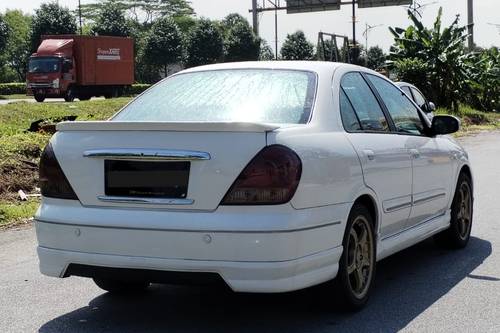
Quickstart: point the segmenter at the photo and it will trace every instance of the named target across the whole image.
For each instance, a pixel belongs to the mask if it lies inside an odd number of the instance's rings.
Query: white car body
[[[355,201],[360,200],[372,206],[376,223],[376,259],[380,260],[445,229],[450,226],[450,209],[459,173],[464,167],[470,172],[467,153],[449,136],[430,137],[395,133],[349,133],[344,130],[339,110],[340,79],[348,72],[364,72],[379,76],[375,71],[353,65],[317,62],[247,62],[204,66],[182,72],[256,68],[303,70],[317,74],[317,90],[310,123],[289,125],[249,123],[88,122],[70,122],[59,124],[57,132],[51,140],[57,159],[79,200],[67,200],[44,197],[35,217],[41,273],[56,277],[67,277],[69,264],[76,264],[104,267],[184,272],[209,272],[219,274],[232,290],[242,292],[286,292],[322,283],[335,277],[339,268],[339,259],[343,251],[342,242],[349,213]],[[191,161],[188,198],[191,202],[121,202],[117,200],[106,200],[103,190],[104,174],[103,159],[91,154],[97,150],[109,151],[114,149],[145,150],[171,150],[207,152],[211,158]],[[299,156],[302,163],[302,173],[298,187],[291,201],[282,205],[236,206],[220,205],[222,198],[248,162],[264,147],[275,144],[289,147]]]

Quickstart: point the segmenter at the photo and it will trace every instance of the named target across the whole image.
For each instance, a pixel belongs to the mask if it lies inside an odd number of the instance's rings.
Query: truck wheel
[[[43,94],[34,94],[34,97],[37,102],[43,102],[45,99],[45,95]]]
[[[74,89],[71,87],[69,87],[65,94],[64,99],[67,102],[73,102],[75,98],[75,96]]]
[[[89,95],[82,95],[78,97],[80,101],[86,101],[91,99],[91,96]]]

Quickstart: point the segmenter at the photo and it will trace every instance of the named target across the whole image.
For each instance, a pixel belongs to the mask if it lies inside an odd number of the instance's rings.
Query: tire
[[[46,97],[45,96],[44,94],[34,94],[34,98],[37,102],[41,102],[40,103],[44,101]]]
[[[368,300],[370,295],[375,275],[376,267],[376,238],[374,232],[374,224],[372,216],[366,207],[360,204],[355,204],[351,210],[346,227],[343,243],[344,250],[340,259],[338,274],[335,281],[337,292],[341,299],[342,305],[350,311],[357,311],[364,307]]]
[[[466,247],[469,241],[472,227],[473,215],[473,188],[471,179],[467,174],[461,173],[458,180],[451,208],[451,214],[450,227],[447,229],[436,235],[435,239],[438,245],[448,248],[459,249]]]
[[[129,281],[117,280],[102,278],[93,278],[96,285],[100,288],[111,293],[120,294],[135,293],[143,291],[147,289],[150,284],[149,282],[139,281]]]
[[[91,99],[91,96],[87,95],[81,95],[83,96],[79,96],[78,99],[81,101],[86,101]]]
[[[64,99],[67,102],[73,102],[75,98],[74,88],[73,87],[69,87],[65,94]]]

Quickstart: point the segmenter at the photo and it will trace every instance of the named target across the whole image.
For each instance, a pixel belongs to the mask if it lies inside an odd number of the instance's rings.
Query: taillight
[[[297,154],[287,147],[279,145],[273,145],[264,148],[253,158],[240,174],[227,193],[221,203],[221,205],[265,205],[282,204],[291,200],[297,188],[301,176],[302,166],[301,161]]]
[[[57,160],[50,142],[45,148],[41,156],[39,168],[39,178],[41,194],[46,197],[65,199],[78,200],[76,195],[63,172]]]

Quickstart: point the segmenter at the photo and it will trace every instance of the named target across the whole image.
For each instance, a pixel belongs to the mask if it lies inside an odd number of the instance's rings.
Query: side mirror
[[[63,65],[62,69],[63,73],[67,73],[68,72],[73,68],[73,64],[71,60],[65,60],[63,61]]]
[[[435,115],[432,120],[431,130],[434,135],[442,135],[449,134],[457,132],[460,128],[460,120],[454,116],[444,115]]]
[[[432,102],[428,102],[428,111],[430,112],[434,112],[436,109],[436,105]]]

